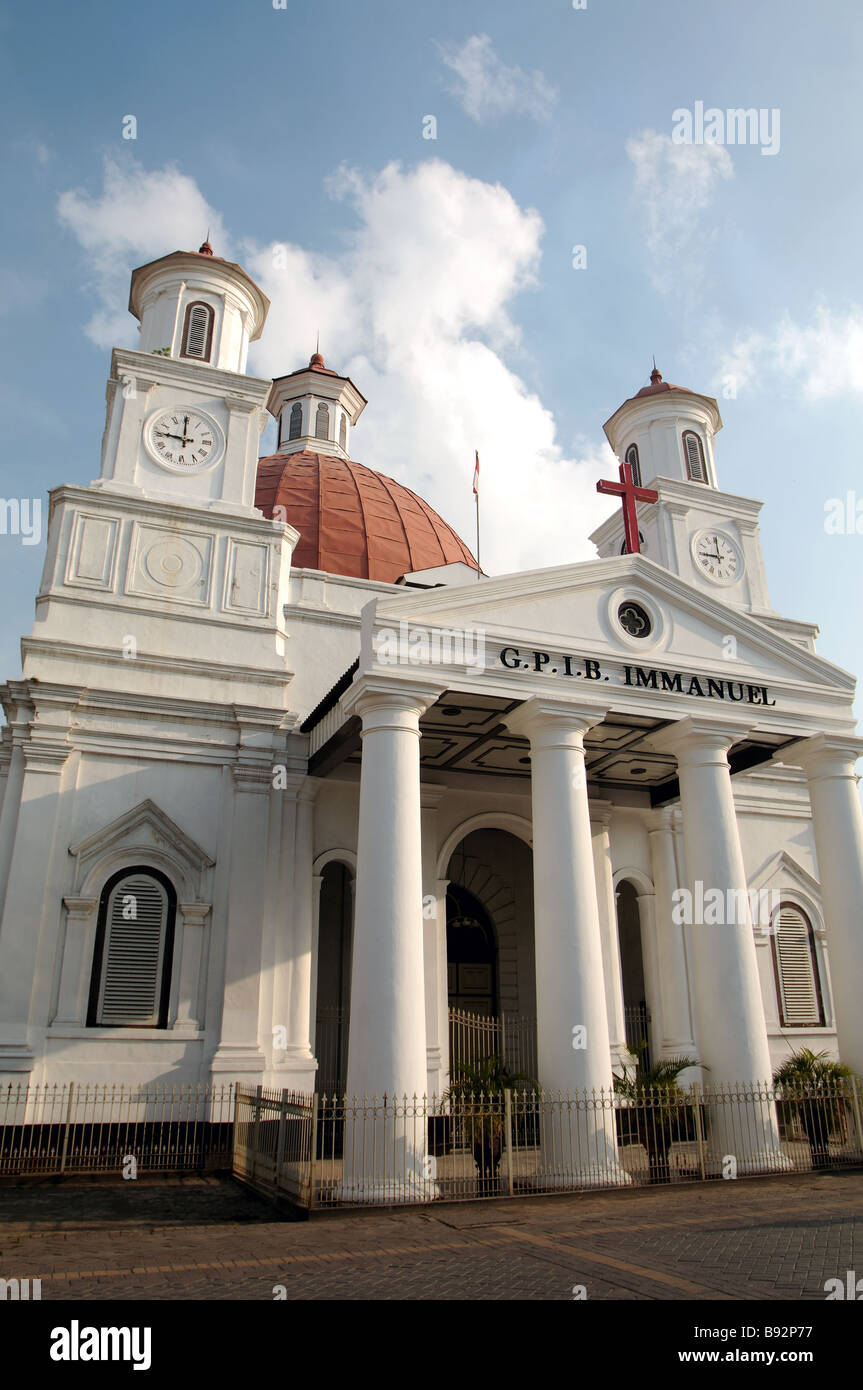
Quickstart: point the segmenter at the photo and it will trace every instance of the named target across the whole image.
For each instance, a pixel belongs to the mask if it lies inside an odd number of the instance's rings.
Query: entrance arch
[[[343,1094],[347,1081],[348,1046],[350,1019],[350,994],[353,936],[354,866],[339,856],[327,854],[315,863],[316,876],[319,880],[316,944],[315,1054],[318,1064],[316,1083],[318,1091],[330,1094]]]
[[[624,1013],[626,1042],[631,1052],[640,1057],[645,1068],[651,1066],[651,1027],[652,1019],[649,1001],[649,969],[646,963],[644,947],[644,925],[640,901],[646,891],[653,892],[651,885],[648,890],[641,874],[637,881],[631,873],[616,877],[616,893],[617,925]]]
[[[513,1070],[532,1076],[536,1075],[536,1003],[533,902],[533,859],[526,822],[515,816],[506,816],[503,825],[489,824],[489,818],[472,818],[449,837],[442,852],[440,877],[447,881],[447,912],[446,991],[450,1020],[450,1072],[456,1076],[460,1063],[475,1063],[488,1056],[502,1053]]]

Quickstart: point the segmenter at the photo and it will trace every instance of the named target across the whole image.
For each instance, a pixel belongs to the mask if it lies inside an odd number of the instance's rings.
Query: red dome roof
[[[292,561],[298,567],[392,583],[404,574],[460,561],[476,569],[476,561],[468,548],[449,525],[417,495],[398,482],[353,461],[309,451],[299,451],[291,454],[269,456],[259,461],[255,504],[271,519],[277,506],[285,508],[278,516],[301,532]]]

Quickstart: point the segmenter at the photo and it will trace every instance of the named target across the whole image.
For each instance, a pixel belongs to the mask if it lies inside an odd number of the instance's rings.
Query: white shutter
[[[194,305],[189,312],[185,350],[184,356],[205,359],[210,316],[209,311],[204,305]]]
[[[684,436],[684,442],[686,453],[689,479],[698,482],[705,482],[706,478],[701,443],[697,436],[688,431]]]
[[[167,929],[168,909],[167,893],[160,883],[148,875],[134,874],[120,880],[111,892],[107,906],[102,969],[96,1022],[103,1025],[151,1026],[158,1025]]]
[[[781,905],[774,919],[777,969],[783,1025],[788,1026],[819,1025],[822,1021],[809,923],[800,909],[787,905]]]

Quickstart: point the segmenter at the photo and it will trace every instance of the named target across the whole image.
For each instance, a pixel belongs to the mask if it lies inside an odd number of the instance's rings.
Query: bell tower
[[[259,436],[266,418],[263,410],[271,383],[245,375],[249,344],[261,336],[269,307],[268,299],[240,266],[215,256],[208,241],[195,252],[176,251],[133,271],[128,309],[139,321],[140,344],[137,350],[115,349],[112,355],[100,478],[93,486],[109,491],[232,511],[253,512]]]
[[[715,458],[715,436],[723,426],[716,399],[667,382],[654,364],[649,384],[623,403],[604,425],[606,435],[619,461],[630,464],[636,484],[658,492],[656,503],[639,505],[638,517],[641,551],[650,559],[723,601],[763,616],[775,616],[769,602],[758,525],[761,502],[719,491]],[[622,515],[615,513],[591,535],[602,558],[623,553],[625,546]]]

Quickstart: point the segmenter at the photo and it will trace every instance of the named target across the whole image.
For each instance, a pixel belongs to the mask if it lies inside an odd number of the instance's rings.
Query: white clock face
[[[195,473],[209,467],[217,461],[224,449],[224,437],[218,424],[206,413],[186,407],[162,409],[151,416],[145,427],[144,442],[148,453],[157,463],[171,471],[179,473]]]
[[[693,541],[693,552],[696,563],[706,576],[717,583],[727,584],[734,583],[742,577],[743,563],[742,555],[735,541],[724,532],[716,530],[705,530],[697,534]]]

